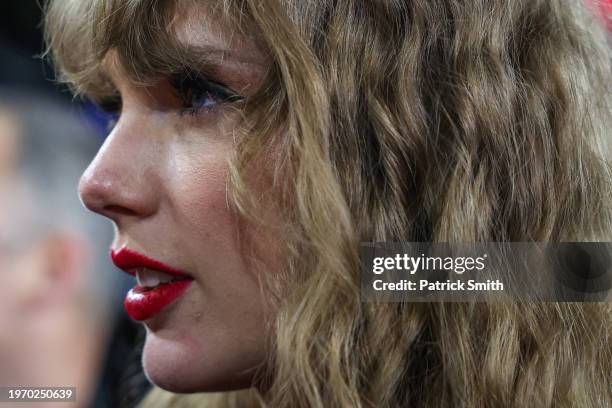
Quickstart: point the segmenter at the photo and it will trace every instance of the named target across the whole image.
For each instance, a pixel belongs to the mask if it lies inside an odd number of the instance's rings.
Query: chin
[[[216,392],[236,390],[251,387],[253,375],[238,375],[238,373],[253,372],[246,367],[235,367],[228,355],[216,350],[206,353],[206,347],[193,344],[186,340],[167,337],[162,337],[160,333],[153,333],[148,331],[143,351],[143,366],[145,374],[151,383],[164,390],[177,393]]]

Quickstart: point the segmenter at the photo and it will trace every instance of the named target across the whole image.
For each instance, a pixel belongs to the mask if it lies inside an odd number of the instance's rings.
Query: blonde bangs
[[[123,71],[137,85],[148,85],[175,72],[188,69],[194,72],[206,72],[212,63],[206,59],[205,53],[181,44],[176,35],[176,13],[198,3],[192,0],[178,2],[130,0],[62,0],[49,3],[45,16],[45,38],[48,49],[46,53],[50,54],[55,65],[58,80],[68,84],[76,94],[100,98],[117,94],[105,70],[106,59],[112,49]],[[235,31],[242,32],[247,23],[242,8],[226,0],[210,1],[207,9],[231,24]]]

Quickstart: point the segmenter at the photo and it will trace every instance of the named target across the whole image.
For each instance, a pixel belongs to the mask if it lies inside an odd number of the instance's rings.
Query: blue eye
[[[244,98],[221,83],[197,76],[186,74],[182,74],[171,77],[170,82],[177,92],[182,102],[182,109],[180,113],[198,114],[201,111],[210,111],[214,109],[221,103],[230,103],[243,100]]]
[[[206,96],[202,97],[195,98],[193,99],[191,104],[194,109],[199,109],[203,108],[206,109],[210,109],[217,105],[218,103],[217,99],[207,94]]]

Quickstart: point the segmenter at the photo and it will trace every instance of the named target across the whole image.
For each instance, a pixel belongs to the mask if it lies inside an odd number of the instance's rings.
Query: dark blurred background
[[[44,92],[55,95],[62,95],[58,88],[47,78],[51,73],[48,67],[45,69],[36,55],[41,53],[43,44],[41,28],[41,4],[34,0],[0,1],[0,62],[0,83],[30,87],[34,87]],[[65,93],[64,98],[70,98]]]

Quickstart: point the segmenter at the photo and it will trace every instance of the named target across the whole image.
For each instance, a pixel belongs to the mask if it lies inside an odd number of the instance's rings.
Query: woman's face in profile
[[[163,388],[179,392],[232,389],[250,385],[254,371],[265,359],[264,333],[265,319],[260,283],[256,274],[247,268],[237,242],[236,216],[229,208],[226,187],[228,179],[228,160],[234,149],[233,130],[239,116],[232,106],[255,91],[266,70],[265,58],[252,41],[228,34],[218,21],[204,11],[192,9],[179,12],[175,21],[181,43],[206,51],[209,59],[215,61],[214,78],[185,76],[163,80],[154,86],[140,87],[129,81],[113,52],[107,54],[106,71],[121,95],[122,105],[120,117],[98,154],[82,177],[80,191],[84,203],[91,209],[113,220],[116,225],[116,236],[112,246],[112,251],[134,251],[185,273],[192,280],[174,301],[160,308],[155,294],[162,285],[131,294],[138,299],[146,298],[142,318],[147,331],[143,360],[145,371],[152,381]],[[151,283],[151,268],[140,268],[141,282]],[[134,272],[138,267],[122,267]]]

